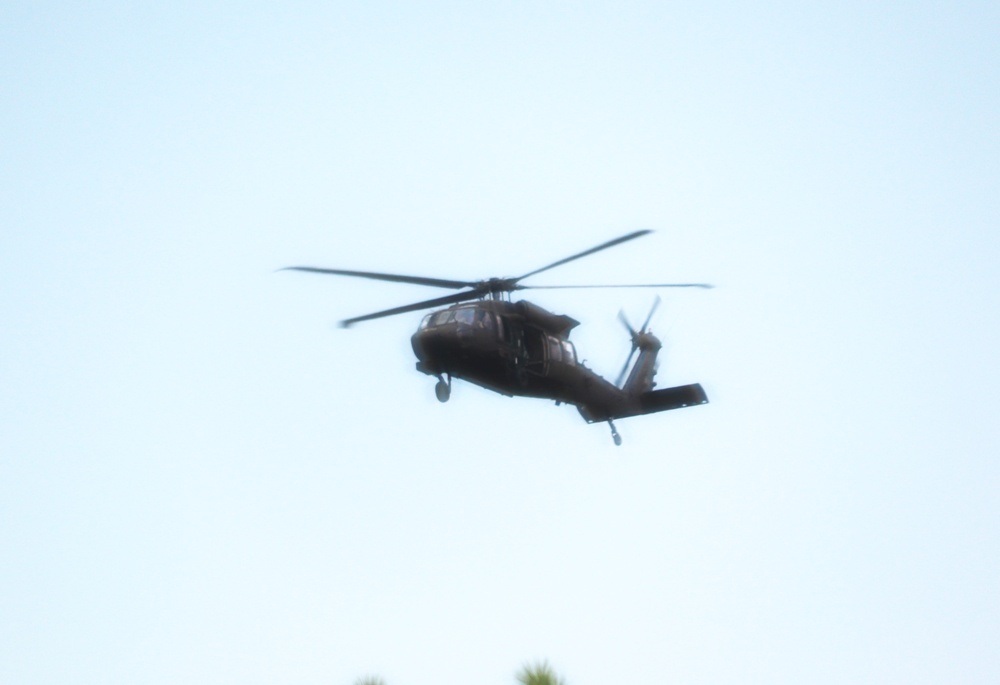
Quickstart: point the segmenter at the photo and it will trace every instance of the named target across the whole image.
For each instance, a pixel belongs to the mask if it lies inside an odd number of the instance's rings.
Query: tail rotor
[[[625,363],[616,381],[616,386],[621,388],[627,372],[634,356],[635,352],[639,349],[640,337],[646,333],[652,318],[662,299],[658,295],[654,301],[652,306],[642,327],[638,332],[634,330],[626,317],[623,310],[620,310],[618,315],[619,319],[628,331],[631,338],[631,348]]]

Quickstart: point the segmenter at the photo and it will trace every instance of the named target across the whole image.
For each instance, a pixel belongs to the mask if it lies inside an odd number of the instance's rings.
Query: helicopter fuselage
[[[579,322],[567,316],[554,314],[527,301],[511,302],[493,299],[457,305],[426,315],[411,340],[419,371],[440,378],[458,378],[505,395],[544,398],[575,405],[587,422],[604,421],[707,402],[700,386],[684,386],[673,391],[665,407],[665,397],[652,392],[655,357],[660,347],[659,341],[649,333],[640,347],[641,352],[628,382],[620,389],[578,361],[569,333]]]

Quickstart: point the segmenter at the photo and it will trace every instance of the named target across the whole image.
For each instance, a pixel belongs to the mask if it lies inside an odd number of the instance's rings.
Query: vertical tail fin
[[[658,353],[662,346],[661,341],[651,333],[647,332],[639,334],[635,347],[640,350],[637,360],[627,380],[622,388],[626,393],[632,396],[637,396],[653,389],[656,370],[656,360]]]
[[[622,311],[619,312],[619,318],[630,334],[632,346],[626,361],[616,382],[616,386],[620,387],[627,393],[637,395],[652,389],[656,368],[656,357],[659,350],[662,346],[661,342],[647,330],[653,315],[661,301],[657,295],[642,327],[637,331],[633,329]],[[623,385],[624,380],[633,356],[637,350],[641,351],[634,367]]]

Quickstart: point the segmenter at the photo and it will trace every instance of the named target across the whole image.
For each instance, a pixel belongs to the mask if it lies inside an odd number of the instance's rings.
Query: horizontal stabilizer
[[[701,385],[696,383],[688,385],[674,387],[643,393],[639,397],[641,413],[646,414],[708,403],[708,399]]]

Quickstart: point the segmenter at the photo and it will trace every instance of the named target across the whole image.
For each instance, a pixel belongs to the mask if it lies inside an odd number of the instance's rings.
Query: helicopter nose
[[[411,343],[415,354],[421,362],[431,362],[442,359],[457,347],[458,336],[454,326],[445,325],[421,330],[412,336]]]

